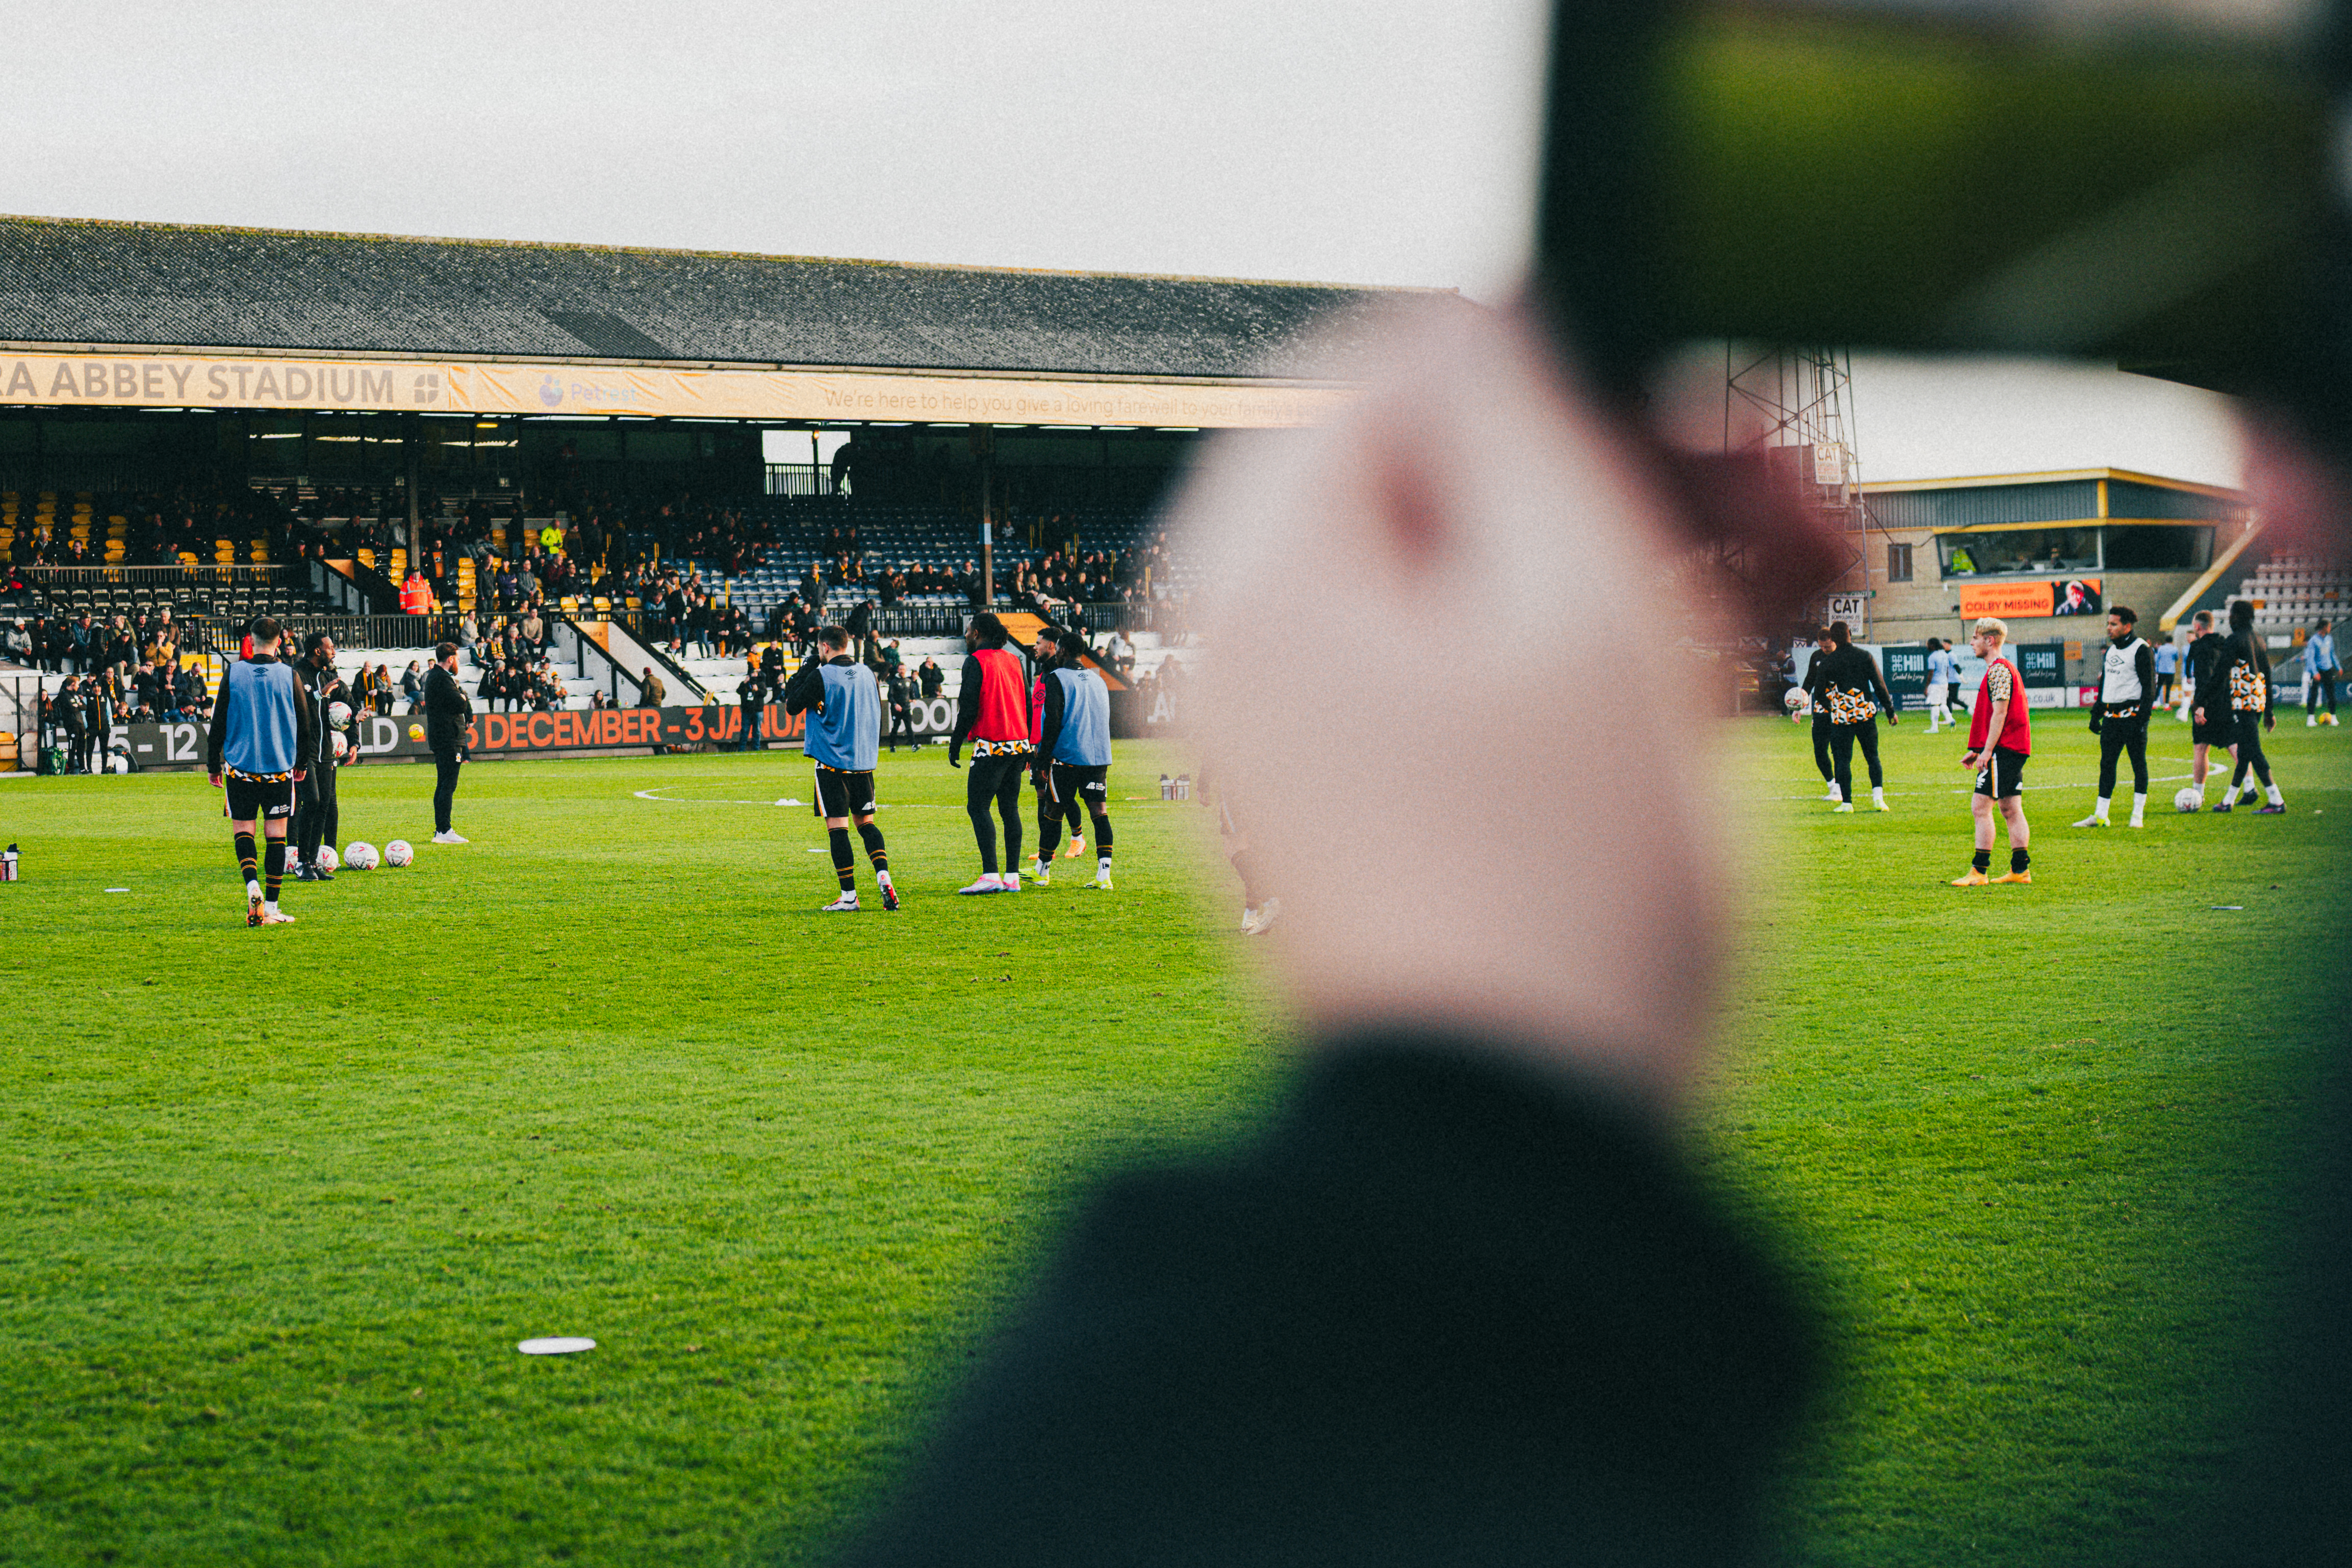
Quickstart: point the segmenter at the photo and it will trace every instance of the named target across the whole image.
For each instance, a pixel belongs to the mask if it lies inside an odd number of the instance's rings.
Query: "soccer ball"
[[[2187,813],[2200,811],[2203,806],[2203,795],[2201,790],[2195,788],[2183,788],[2175,795],[2174,805],[2177,811]]]
[[[1786,692],[1784,700],[1787,709],[1792,714],[1801,713],[1810,706],[1810,698],[1803,690],[1792,686]]]
[[[421,724],[412,723],[408,727],[408,737],[413,742],[422,742],[425,737],[425,727]]]
[[[352,711],[347,703],[338,700],[330,704],[327,712],[327,718],[330,727],[339,731],[349,727],[352,716]]]
[[[331,731],[332,737],[332,748],[334,755],[340,761],[350,750],[350,744],[346,737],[340,732]]]
[[[341,862],[334,848],[330,844],[322,844],[317,852],[314,862],[325,870],[331,872],[337,870]]]
[[[389,868],[403,868],[411,864],[414,858],[413,847],[406,841],[395,840],[388,842],[383,848],[383,863]]]
[[[361,872],[374,869],[378,863],[378,852],[374,846],[364,841],[354,841],[347,845],[343,852],[342,864],[348,870]]]

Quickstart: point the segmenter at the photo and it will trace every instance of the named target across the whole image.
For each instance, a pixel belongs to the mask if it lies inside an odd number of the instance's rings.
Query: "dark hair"
[[[2136,626],[2137,617],[2136,611],[2126,605],[2109,605],[2107,612],[2108,615],[2120,620],[2129,626]]]
[[[1835,643],[1835,629],[1831,626],[1823,626],[1817,629],[1815,639],[1816,643],[1824,644]]]
[[[306,639],[304,649],[306,654],[315,654],[330,638],[330,634],[324,632],[314,632]]]
[[[2317,628],[2321,630],[2326,630],[2332,627],[2332,619],[2323,618],[2317,622]]]
[[[2239,600],[2231,602],[2229,607],[2229,622],[2233,633],[2251,630],[2254,618],[2254,607],[2251,601]]]
[[[1931,637],[1926,641],[1927,651],[1939,651],[1944,645],[1939,638]]]
[[[1828,630],[1831,638],[1843,647],[1850,643],[1852,639],[1849,624],[1842,620],[1832,623]]]
[[[992,612],[983,612],[973,616],[968,628],[968,634],[980,647],[1002,649],[1010,640],[1009,634],[999,618]]]
[[[845,651],[851,639],[845,628],[836,625],[826,625],[819,629],[816,634],[816,641],[824,647]]]
[[[438,663],[446,661],[455,656],[458,651],[458,645],[453,642],[443,641],[437,643],[435,652],[435,661]]]
[[[280,637],[282,630],[278,621],[268,615],[257,615],[249,622],[247,631],[257,645],[275,641]]]
[[[2212,623],[2212,617],[2210,610],[2200,610],[2194,612],[2192,620],[2195,624],[2202,624],[2210,627]]]

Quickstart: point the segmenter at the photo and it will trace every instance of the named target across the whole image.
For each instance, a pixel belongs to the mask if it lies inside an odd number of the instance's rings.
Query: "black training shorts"
[[[824,818],[872,816],[876,811],[874,772],[837,770],[820,763],[814,765],[816,786],[815,814]]]
[[[2214,722],[2192,724],[2192,743],[2228,747],[2236,744],[2238,737],[2233,714],[2226,710]]]
[[[228,775],[224,778],[228,815],[235,821],[290,818],[294,812],[297,786],[289,774],[275,779],[257,779]]]
[[[1991,753],[1991,766],[1979,772],[1974,792],[1998,800],[2014,797],[2021,793],[2022,770],[2029,759],[2029,755],[1996,746]]]
[[[1081,801],[1093,816],[1107,813],[1107,785],[1108,765],[1078,765],[1057,762],[1052,763],[1050,771],[1055,799],[1065,801],[1075,800]]]

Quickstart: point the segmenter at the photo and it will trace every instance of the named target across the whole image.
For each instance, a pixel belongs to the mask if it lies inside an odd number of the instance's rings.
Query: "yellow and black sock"
[[[257,856],[255,834],[246,831],[240,831],[234,834],[235,850],[240,871],[241,880],[248,883],[257,881]]]
[[[273,837],[267,840],[265,853],[265,899],[274,905],[278,900],[286,865],[286,841],[281,838]]]
[[[1981,849],[1975,852],[1972,862],[1974,870],[1980,874],[1989,871],[1991,852],[1990,849]]]
[[[884,838],[877,825],[869,821],[859,824],[857,830],[864,846],[875,871],[878,873],[885,873],[889,869]]]
[[[2027,871],[2030,865],[2030,855],[2028,850],[2021,848],[2012,848],[2011,854],[2011,870],[2012,873],[2021,873]]]
[[[848,829],[842,827],[828,830],[833,862],[843,893],[853,893],[855,889],[854,854]]]

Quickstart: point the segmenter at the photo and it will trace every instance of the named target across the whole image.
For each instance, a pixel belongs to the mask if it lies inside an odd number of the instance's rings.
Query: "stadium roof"
[[[1135,275],[1033,271],[732,254],[0,216],[0,341],[39,344],[842,368],[1126,377],[1347,380],[1359,367],[1375,319],[1402,291],[1325,285]]]

